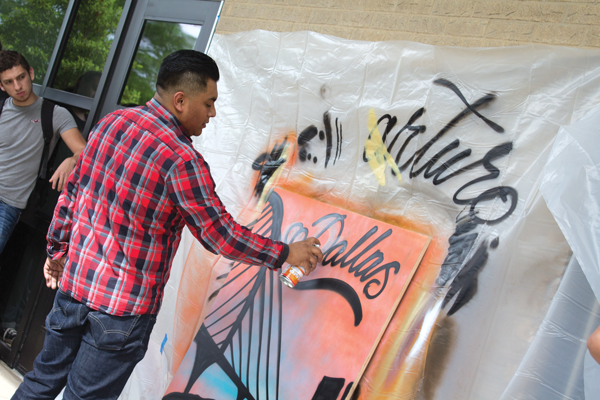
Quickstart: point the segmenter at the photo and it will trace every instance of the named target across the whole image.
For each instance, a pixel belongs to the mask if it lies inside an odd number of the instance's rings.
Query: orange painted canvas
[[[284,286],[279,279],[279,272],[232,262],[222,258],[219,262],[231,264],[231,270],[212,307],[166,392],[165,399],[235,399],[328,400],[348,398],[359,389],[358,382],[422,258],[430,241],[429,237],[351,212],[278,188],[270,196],[261,214],[249,224],[254,232],[289,243],[313,236],[319,238],[324,256],[322,264],[293,289]]]

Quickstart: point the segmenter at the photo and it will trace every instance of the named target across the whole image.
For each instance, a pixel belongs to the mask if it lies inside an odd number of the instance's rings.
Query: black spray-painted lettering
[[[459,195],[464,189],[486,180],[496,179],[499,175],[499,169],[491,162],[509,154],[512,149],[512,142],[503,143],[493,148],[481,159],[473,162],[451,173],[444,175],[452,166],[471,155],[472,149],[466,149],[456,154],[442,164],[438,165],[442,158],[460,146],[460,140],[456,139],[432,156],[428,157],[428,152],[432,147],[438,141],[468,115],[473,114],[480,118],[497,133],[503,133],[504,129],[500,126],[479,113],[478,109],[494,100],[496,96],[488,94],[478,99],[472,105],[468,102],[457,87],[450,81],[443,79],[438,79],[433,83],[451,89],[467,107],[457,115],[432,138],[420,148],[413,153],[406,161],[401,162],[403,154],[411,140],[418,135],[426,131],[425,126],[414,124],[425,112],[425,108],[420,108],[412,115],[407,123],[396,133],[387,147],[388,152],[392,154],[397,141],[401,134],[406,131],[411,132],[396,154],[395,159],[400,171],[404,171],[410,166],[409,175],[410,180],[422,174],[425,179],[433,178],[431,183],[438,185],[483,165],[488,174],[471,180],[456,191],[452,200],[457,204],[470,206],[470,212],[475,222],[481,224],[496,224],[509,217],[515,210],[518,200],[518,194],[515,189],[507,186],[502,186],[489,189],[477,196],[469,199],[461,199]],[[488,219],[480,218],[477,209],[480,203],[492,201],[498,198],[509,205],[503,214]],[[398,119],[387,114],[378,119],[378,125],[384,124],[382,139],[385,144],[392,131]],[[363,153],[363,160],[367,162],[366,153]]]
[[[320,218],[311,225],[320,229],[314,236],[317,238],[326,237],[328,241],[322,246],[323,256],[322,265],[329,265],[333,267],[347,268],[348,273],[352,274],[362,282],[367,281],[362,291],[368,299],[373,299],[379,296],[385,289],[391,273],[396,274],[400,271],[400,264],[396,261],[384,263],[384,255],[376,246],[393,234],[390,228],[374,240],[370,238],[377,233],[379,227],[375,226],[368,231],[346,252],[349,243],[345,240],[340,240],[344,232],[344,221],[347,216],[337,213],[331,213]],[[300,223],[295,223],[290,226],[284,237],[284,241],[289,243],[298,240],[302,240],[308,236],[308,230]]]
[[[331,159],[333,148],[333,133],[331,119],[328,111],[323,114],[323,120],[324,130],[319,130],[316,126],[311,125],[303,130],[298,137],[298,144],[299,148],[298,153],[300,161],[312,161],[317,165],[318,159],[313,153],[309,152],[309,142],[318,135],[321,141],[326,140],[325,159],[324,166],[326,169]],[[341,144],[343,139],[342,124],[335,118],[336,137],[335,154],[333,160],[333,166],[341,155]]]
[[[335,119],[335,153],[332,158],[334,140],[331,120],[329,112],[324,112],[323,117],[324,132],[313,125],[304,129],[300,134],[297,139],[299,160],[303,162],[310,161],[317,165],[319,158],[314,153],[317,149],[311,142],[317,135],[321,141],[326,140],[324,168],[327,168],[331,160],[333,166],[341,156],[342,151],[343,131],[341,122]],[[290,143],[286,138],[281,144],[277,144],[269,151],[261,154],[253,161],[252,168],[260,173],[254,189],[254,193],[256,197],[260,197],[263,193],[267,183],[279,168],[287,162],[287,160],[284,155],[284,150]],[[313,147],[312,153],[311,146]]]

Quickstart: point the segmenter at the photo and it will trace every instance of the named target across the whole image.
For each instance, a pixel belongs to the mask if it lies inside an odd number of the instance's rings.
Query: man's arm
[[[61,192],[67,179],[76,165],[78,158],[87,143],[77,128],[71,128],[62,133],[61,136],[68,148],[74,153],[72,157],[67,158],[63,161],[49,180],[52,184],[52,188]]]
[[[54,211],[53,218],[48,231],[47,238],[48,243],[47,248],[48,257],[52,260],[57,260],[67,255],[68,247],[72,229],[72,221],[74,210],[79,188],[79,174],[81,166],[81,162],[78,162],[73,172],[68,178],[66,184],[66,189],[61,193]]]
[[[312,244],[319,244],[318,240],[314,238],[288,245],[256,234],[234,221],[215,192],[215,185],[210,173],[208,166],[202,159],[179,163],[174,166],[166,181],[170,199],[175,203],[192,233],[206,249],[216,254],[224,255],[229,259],[255,265],[263,265],[273,269],[278,269],[286,261],[304,267],[307,273],[311,272],[322,258],[322,251]]]

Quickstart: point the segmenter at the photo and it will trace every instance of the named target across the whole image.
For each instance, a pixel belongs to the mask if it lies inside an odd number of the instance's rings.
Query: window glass
[[[34,82],[39,84],[43,82],[68,5],[69,0],[0,0],[0,38],[4,49],[17,51],[23,54],[35,72]]]
[[[67,43],[55,80],[51,83],[52,87],[90,97],[94,97],[97,86],[108,55],[123,8],[125,0],[82,0],[78,8],[73,27],[69,35]]]
[[[118,103],[124,106],[135,106],[142,105],[152,98],[155,92],[155,84],[160,65],[164,57],[177,50],[193,48],[200,34],[201,26],[197,25],[146,20],[144,25],[143,32],[126,80],[125,88]]]

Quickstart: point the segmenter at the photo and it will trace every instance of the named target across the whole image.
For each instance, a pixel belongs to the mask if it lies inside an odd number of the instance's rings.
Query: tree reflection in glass
[[[143,105],[152,98],[155,92],[155,84],[160,65],[164,57],[177,50],[184,49],[193,49],[201,30],[201,26],[196,25],[147,20],[144,25],[143,34],[138,45],[136,53],[128,74],[125,87],[118,104],[125,106],[134,106]]]

